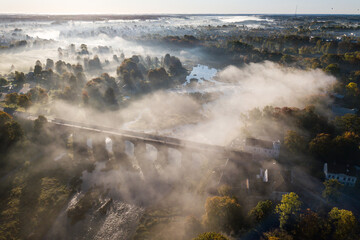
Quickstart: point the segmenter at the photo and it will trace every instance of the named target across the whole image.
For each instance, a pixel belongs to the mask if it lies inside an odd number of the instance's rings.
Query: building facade
[[[279,157],[281,144],[279,140],[277,141],[268,141],[252,138],[246,138],[244,142],[244,151],[248,152],[254,155],[255,156],[267,158],[273,158],[277,159]]]
[[[328,164],[326,162],[324,165],[324,172],[326,180],[332,179],[336,179],[337,180],[342,184],[346,186],[351,186],[351,187],[355,186],[357,179],[357,177],[352,175],[349,167],[346,168],[344,172],[339,172],[340,169],[338,167],[338,171],[333,170],[329,170]]]

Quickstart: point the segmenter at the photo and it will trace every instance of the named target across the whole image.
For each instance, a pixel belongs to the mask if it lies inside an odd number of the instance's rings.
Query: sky
[[[172,13],[185,14],[190,13],[247,14],[294,14],[297,5],[297,14],[360,14],[360,0],[174,0],[95,0],[30,0],[1,0],[1,4],[0,13],[31,13],[35,14],[40,13],[63,14],[74,14],[78,13],[85,14],[103,14],[107,13],[118,14],[141,14],[162,13],[160,14]]]

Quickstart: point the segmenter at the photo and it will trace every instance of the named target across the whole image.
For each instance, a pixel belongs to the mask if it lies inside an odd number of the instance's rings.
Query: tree
[[[341,159],[342,160],[342,164],[351,164],[355,163],[359,155],[359,147],[360,137],[356,134],[353,132],[345,132],[342,136],[338,136],[333,140],[334,150],[337,159]]]
[[[17,142],[23,138],[24,134],[22,128],[19,123],[15,121],[10,117],[10,120],[9,117],[5,114],[0,112],[0,144],[1,142],[0,149],[1,151],[5,150],[5,151],[9,149],[9,147]]]
[[[8,84],[8,81],[4,78],[0,77],[0,86],[4,86]]]
[[[338,65],[339,64],[330,64],[325,68],[325,72],[336,76],[337,75],[340,73],[340,69]]]
[[[360,93],[360,92],[356,83],[352,82],[350,82],[347,86],[346,84],[346,89],[347,95],[354,97],[358,96]]]
[[[283,229],[293,228],[295,224],[298,219],[301,208],[302,203],[299,199],[299,197],[296,193],[292,192],[282,196],[282,198],[281,202],[276,208],[276,212],[279,214],[280,228]]]
[[[229,239],[222,235],[223,234],[212,232],[209,232],[201,234],[199,236],[193,239],[194,240],[229,240]]]
[[[329,202],[331,201],[336,202],[338,199],[340,195],[340,193],[339,191],[343,186],[338,180],[334,179],[330,179],[323,182],[325,188],[322,193],[322,196]]]
[[[55,68],[54,67],[54,61],[52,59],[48,59],[46,60],[46,64],[45,68],[46,70],[51,69]]]
[[[334,123],[337,129],[339,129],[342,133],[345,132],[353,132],[356,134],[360,134],[360,117],[354,114],[345,114],[344,116],[338,117],[335,118],[335,122]]]
[[[35,65],[34,70],[34,74],[36,75],[40,75],[42,71],[42,66],[38,65]]]
[[[0,126],[2,126],[7,122],[13,119],[12,118],[8,113],[7,113],[3,111],[0,111]]]
[[[289,130],[286,134],[286,135],[284,139],[284,143],[286,147],[290,152],[295,153],[300,153],[305,151],[307,143],[306,143],[305,139],[301,135],[294,131]]]
[[[223,197],[217,196],[213,197],[209,197],[206,201],[205,208],[205,214],[203,217],[203,222],[206,228],[213,231],[222,231],[226,232],[235,231],[241,226],[241,213],[242,209],[239,203],[233,198],[226,196]]]
[[[19,95],[17,102],[18,106],[22,107],[26,109],[30,107],[32,103],[31,102],[28,96],[24,94],[20,94],[22,95]]]
[[[87,45],[85,44],[81,44],[80,49],[82,50],[78,53],[83,54],[89,54],[87,47]]]
[[[293,240],[293,237],[286,232],[286,231],[279,229],[275,229],[275,230],[268,232],[264,233],[264,237],[265,236],[267,240]]]
[[[147,75],[148,78],[152,85],[158,86],[167,83],[167,81],[169,78],[169,77],[164,68],[156,68],[158,69],[153,69],[149,70],[148,74]]]
[[[18,96],[19,96],[18,93],[14,92],[14,93],[7,94],[5,97],[5,100],[6,104],[17,104]]]
[[[269,216],[274,212],[274,205],[272,201],[268,200],[264,201],[259,201],[256,206],[252,209],[250,211],[248,215],[249,215],[252,220],[256,223],[259,223],[266,219]]]
[[[43,130],[45,126],[48,121],[47,122],[47,118],[42,115],[39,115],[37,119],[35,119],[34,124],[34,129],[35,133],[39,133]]]
[[[309,149],[312,154],[317,157],[321,159],[321,160],[325,160],[331,157],[333,148],[332,141],[330,134],[322,133],[320,133],[314,138],[310,141],[309,145]]]
[[[329,212],[329,221],[333,228],[333,239],[336,240],[351,240],[356,239],[355,235],[357,230],[357,226],[358,224],[356,219],[352,212],[347,210],[339,209],[335,207]]]
[[[21,72],[15,71],[15,75],[14,80],[16,83],[23,83],[25,80],[25,76],[23,72]]]
[[[330,231],[329,226],[324,220],[319,217],[317,213],[314,212],[307,208],[306,212],[300,215],[300,219],[298,227],[296,231],[296,235],[300,237],[300,239],[314,239],[318,240],[322,239],[324,240],[328,239],[328,235]]]
[[[117,103],[114,92],[113,88],[109,87],[105,92],[104,99],[106,104],[112,105],[116,105]]]

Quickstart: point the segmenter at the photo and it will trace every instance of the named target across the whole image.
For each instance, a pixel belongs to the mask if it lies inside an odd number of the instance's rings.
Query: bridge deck
[[[119,129],[109,127],[99,126],[92,124],[82,123],[60,119],[55,118],[55,119],[49,121],[50,123],[61,126],[97,133],[101,133],[108,134],[114,136],[118,136],[127,139],[137,141],[143,141],[148,143],[159,144],[167,145],[167,146],[179,149],[183,148],[190,149],[205,151],[214,152],[223,154],[227,154],[246,155],[250,156],[251,154],[240,150],[223,146],[209,144],[196,142],[177,138],[146,133]]]

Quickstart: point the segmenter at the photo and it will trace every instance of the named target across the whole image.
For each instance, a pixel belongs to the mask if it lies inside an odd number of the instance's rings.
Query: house
[[[280,149],[281,144],[279,140],[277,141],[269,141],[252,138],[246,138],[245,140],[244,147],[244,151],[248,152],[258,157],[272,158],[276,158],[275,159],[279,157]]]
[[[355,186],[355,184],[357,180],[356,173],[356,169],[351,167],[348,165],[344,167],[342,166],[338,166],[328,165],[326,162],[324,165],[324,172],[326,180],[332,179],[336,179],[337,180],[342,184],[346,186]]]

